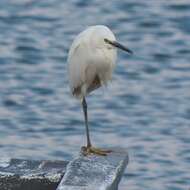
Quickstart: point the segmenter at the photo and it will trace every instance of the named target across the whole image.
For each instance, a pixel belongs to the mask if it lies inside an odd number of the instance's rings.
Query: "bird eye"
[[[105,38],[104,41],[107,43],[109,43],[109,40]]]

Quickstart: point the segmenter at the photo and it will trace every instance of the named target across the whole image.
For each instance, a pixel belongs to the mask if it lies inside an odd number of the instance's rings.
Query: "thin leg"
[[[87,141],[87,148],[91,147],[90,135],[89,134],[88,119],[87,108],[87,104],[85,98],[85,96],[82,101],[82,105],[84,114],[85,122],[86,131]]]
[[[86,147],[82,147],[81,150],[83,154],[84,155],[86,156],[90,154],[94,154],[102,156],[106,156],[107,154],[113,152],[110,150],[104,150],[93,147],[92,147],[90,139],[89,131],[88,120],[87,108],[87,104],[85,98],[85,96],[82,101],[82,105],[84,114],[85,122],[86,131],[87,141],[87,145]]]

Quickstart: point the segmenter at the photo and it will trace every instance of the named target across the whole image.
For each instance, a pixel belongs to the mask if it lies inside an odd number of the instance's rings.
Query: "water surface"
[[[85,142],[85,131],[80,103],[71,96],[68,85],[66,60],[69,47],[75,35],[90,25],[105,24],[111,28],[116,35],[119,41],[125,44],[134,51],[134,56],[129,56],[120,51],[112,83],[108,87],[98,90],[88,97],[90,125],[92,140],[95,145],[101,147],[122,147],[128,150],[130,157],[130,162],[119,189],[137,190],[141,189],[170,190],[189,189],[190,183],[190,94],[190,2],[186,0],[173,0],[169,1],[161,0],[136,0],[118,1],[92,0],[88,1],[76,0],[67,1],[55,0],[16,0],[12,1],[0,0],[0,7],[0,138],[0,153],[5,157],[11,157],[35,159],[52,159],[69,160],[78,154],[79,149]]]

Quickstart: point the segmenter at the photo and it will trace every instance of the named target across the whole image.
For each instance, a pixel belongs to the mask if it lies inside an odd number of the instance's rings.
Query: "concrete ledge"
[[[66,169],[66,165],[69,163],[65,161],[34,161],[18,159],[0,159],[0,190],[54,190],[56,189],[64,174]]]
[[[117,149],[113,149],[112,153],[108,154],[108,156],[98,156],[96,155],[84,156],[80,154],[79,156],[70,162],[62,161],[37,161],[18,159],[6,159],[0,158],[0,190],[117,190],[121,178],[126,166],[128,162],[128,155],[126,151]]]
[[[66,172],[57,189],[58,190],[116,190],[118,189],[118,185],[122,176],[123,173],[128,163],[128,155],[126,151],[115,149],[114,151],[107,156],[99,156],[93,155],[87,156],[79,155],[79,157],[70,162],[67,166]]]

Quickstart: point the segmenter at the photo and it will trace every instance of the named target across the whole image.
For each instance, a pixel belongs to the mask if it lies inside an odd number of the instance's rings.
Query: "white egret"
[[[112,151],[108,150],[103,150],[93,147],[90,140],[89,129],[88,125],[87,104],[85,98],[89,93],[98,88],[102,86],[107,84],[108,81],[112,79],[112,74],[115,64],[117,56],[117,52],[116,48],[119,48],[129,53],[133,52],[118,42],[117,42],[115,37],[111,30],[107,27],[102,25],[95,25],[97,26],[92,26],[88,28],[82,32],[76,37],[71,46],[69,52],[68,56],[69,72],[69,79],[71,91],[76,98],[80,99],[82,104],[84,115],[86,131],[87,141],[87,146],[82,148],[83,153],[86,155],[91,154],[106,155]]]

